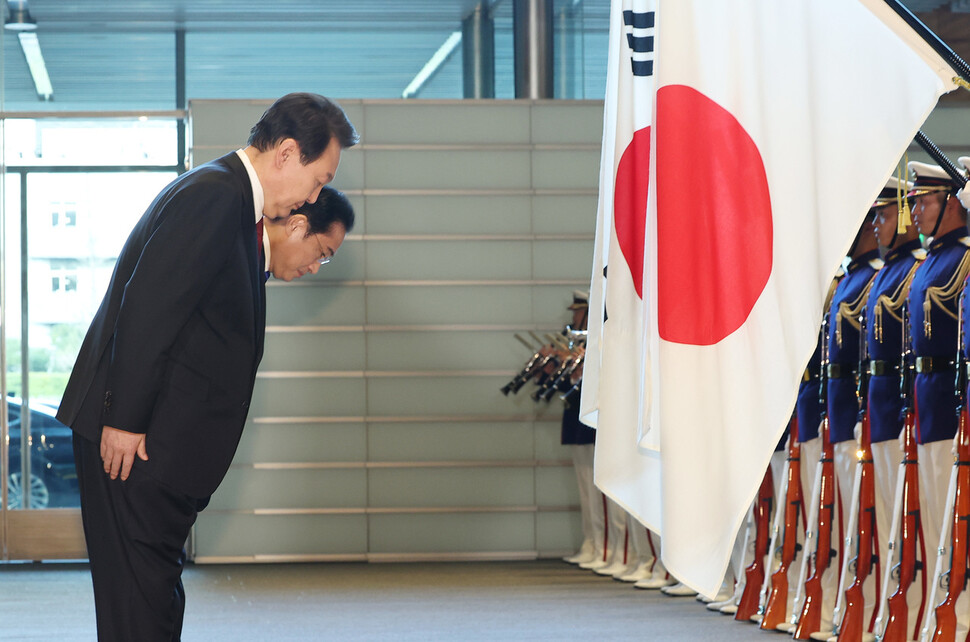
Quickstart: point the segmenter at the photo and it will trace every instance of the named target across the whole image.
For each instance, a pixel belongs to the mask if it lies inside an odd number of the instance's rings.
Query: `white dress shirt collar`
[[[257,174],[249,158],[243,149],[238,149],[236,153],[243,163],[251,182],[254,202],[254,220],[258,223],[263,216],[263,210],[265,199],[263,190]],[[266,234],[264,227],[263,241],[264,270],[268,270],[270,263],[270,245],[267,232]]]

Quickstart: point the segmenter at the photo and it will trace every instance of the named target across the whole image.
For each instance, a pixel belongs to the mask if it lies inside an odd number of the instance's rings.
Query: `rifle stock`
[[[813,573],[804,586],[805,597],[794,634],[794,639],[805,640],[810,638],[811,634],[820,630],[822,602],[822,578],[828,568],[834,551],[831,546],[832,540],[832,522],[834,517],[835,500],[834,449],[829,437],[828,417],[822,421],[821,432],[822,439],[821,476],[819,487],[819,506],[816,531],[817,535],[814,557]]]
[[[745,571],[745,586],[738,604],[738,608],[734,619],[747,621],[758,611],[760,591],[765,576],[764,560],[767,553],[769,522],[773,497],[773,480],[770,465],[761,484],[753,511],[756,530],[754,558],[752,562]]]
[[[849,640],[861,640],[864,629],[864,604],[863,585],[871,573],[874,563],[878,564],[878,556],[874,554],[876,544],[875,529],[875,485],[868,413],[863,416],[859,460],[860,471],[857,540],[857,554],[855,562],[855,571],[853,583],[847,588],[844,595],[845,603],[844,612],[839,630],[839,637]],[[879,603],[878,585],[875,603]]]
[[[888,621],[882,638],[884,642],[905,642],[911,639],[909,633],[907,593],[914,580],[917,569],[917,543],[920,507],[919,502],[919,485],[917,461],[917,450],[915,434],[915,421],[913,409],[907,407],[904,428],[903,492],[901,513],[900,556],[898,566],[898,585],[896,591],[887,600],[888,614]],[[919,629],[917,621],[914,631]]]
[[[970,431],[968,425],[967,409],[963,407],[960,412],[957,447],[955,498],[953,504],[950,569],[948,575],[947,589],[945,599],[935,608],[936,624],[932,639],[933,642],[952,642],[956,639],[957,620],[956,607],[957,600],[964,589],[967,579],[968,541],[970,537]]]
[[[771,576],[771,590],[768,596],[760,628],[764,630],[774,630],[787,619],[788,594],[788,571],[797,554],[798,548],[797,540],[799,515],[802,503],[802,491],[800,481],[800,448],[797,438],[797,420],[792,420],[788,456],[788,473],[786,482],[784,528],[780,565]]]

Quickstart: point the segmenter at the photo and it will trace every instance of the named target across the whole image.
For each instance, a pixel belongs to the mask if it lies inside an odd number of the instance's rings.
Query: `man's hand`
[[[149,460],[145,445],[146,434],[132,433],[104,425],[101,439],[100,452],[104,466],[104,470],[113,480],[118,478],[119,472],[122,482],[128,478],[136,455],[144,461]]]

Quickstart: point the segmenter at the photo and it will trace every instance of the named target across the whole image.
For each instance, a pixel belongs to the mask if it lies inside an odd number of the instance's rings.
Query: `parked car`
[[[22,407],[20,398],[8,397],[7,401],[10,451],[9,455],[8,490],[9,508],[14,509],[23,508],[25,493],[29,499],[28,507],[35,509],[79,506],[77,478],[74,463],[71,430],[55,418],[56,407],[36,402],[30,402],[30,478],[25,484],[21,467],[21,429]]]

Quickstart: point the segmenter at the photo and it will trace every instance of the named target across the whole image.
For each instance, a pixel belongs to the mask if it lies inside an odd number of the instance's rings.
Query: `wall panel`
[[[349,194],[358,222],[334,261],[316,275],[289,284],[269,281],[266,347],[247,426],[231,471],[196,526],[192,550],[197,561],[475,559],[512,559],[560,555],[573,549],[581,539],[570,450],[559,443],[560,400],[536,405],[524,391],[506,398],[499,390],[531,355],[512,334],[556,332],[567,322],[572,290],[588,288],[595,219],[602,104],[590,101],[341,101],[363,137],[360,145],[344,152],[334,186]],[[197,164],[242,146],[251,124],[270,103],[256,101],[192,101],[192,157]]]

